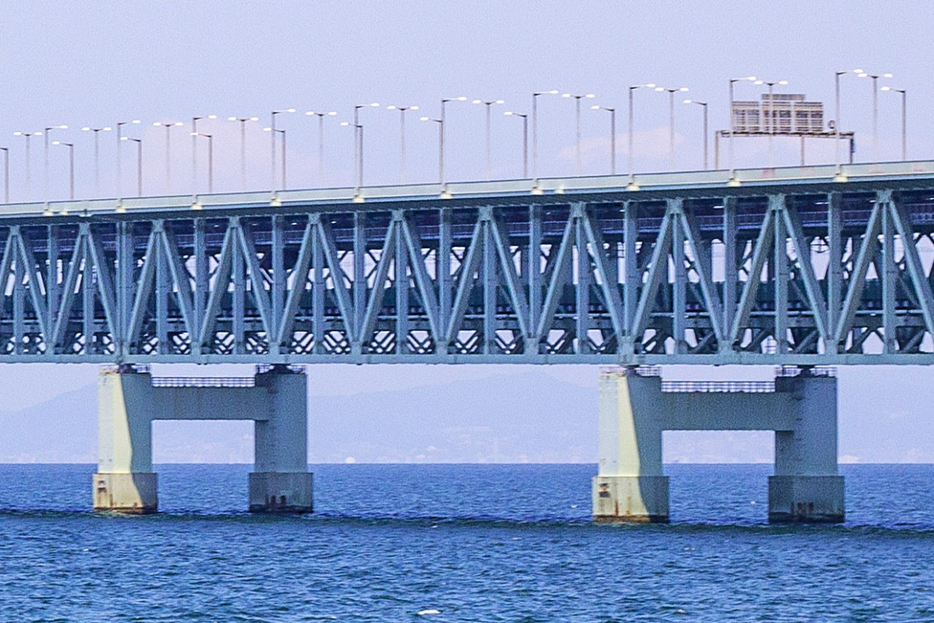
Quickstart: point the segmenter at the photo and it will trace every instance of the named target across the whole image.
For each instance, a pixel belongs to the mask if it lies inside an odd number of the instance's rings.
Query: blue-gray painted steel
[[[934,364],[934,274],[934,162],[846,166],[841,177],[830,167],[741,171],[731,180],[724,171],[649,176],[559,179],[347,189],[0,206],[0,362],[510,363],[729,364]]]

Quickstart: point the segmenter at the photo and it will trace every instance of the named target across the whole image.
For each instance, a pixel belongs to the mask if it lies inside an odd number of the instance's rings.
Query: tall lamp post
[[[208,167],[207,171],[208,191],[209,195],[213,193],[213,135],[211,134],[198,132],[192,132],[193,144],[197,144],[197,138],[206,138],[208,141]],[[195,164],[193,171],[194,178],[197,179],[197,168]],[[197,194],[195,187],[193,190],[193,194]]]
[[[60,125],[56,126],[48,126],[44,128],[43,136],[44,148],[44,200],[47,204],[49,200],[49,134],[54,130],[64,130],[69,127],[66,125]]]
[[[287,113],[293,113],[297,110],[294,108],[287,108],[289,109],[275,110],[271,111],[271,122],[270,126],[271,146],[271,190],[276,191],[276,141],[278,132],[276,126],[276,119],[277,115]],[[285,168],[283,163],[283,181],[285,178]],[[283,142],[285,139],[285,133],[282,134]],[[283,159],[285,152],[283,148]],[[283,187],[284,189],[284,180]]]
[[[130,141],[136,143],[137,147],[137,196],[142,197],[142,139],[123,136],[120,141]]]
[[[21,136],[25,138],[25,149],[26,171],[26,200],[30,202],[32,198],[31,177],[31,159],[30,140],[32,136],[43,136],[43,131],[31,132],[18,132],[14,132],[14,136]]]
[[[675,127],[674,122],[675,116],[674,95],[679,92],[686,92],[690,89],[686,87],[681,87],[677,88],[666,88],[663,90],[669,94],[669,139],[670,144],[669,155],[669,170],[673,172],[675,165]]]
[[[74,144],[61,141],[53,141],[52,145],[69,147],[69,190],[70,188],[69,197],[73,202],[75,198],[74,185]]]
[[[254,122],[259,120],[258,117],[232,117],[228,117],[228,121],[240,122],[241,172],[241,191],[246,191],[246,132],[245,128],[247,122]]]
[[[689,99],[683,100],[683,104],[694,104],[702,107],[703,111],[703,164],[704,170],[709,170],[708,161],[708,102]]]
[[[400,114],[400,184],[406,184],[406,162],[405,121],[405,112],[409,110],[418,111],[419,105],[399,106],[389,105],[386,110],[398,110]]]
[[[522,144],[523,146],[523,179],[528,179],[528,115],[512,111],[506,111],[503,115],[517,117],[522,120],[523,134]]]
[[[281,188],[284,191],[287,187],[287,183],[286,172],[287,168],[286,163],[286,130],[268,127],[263,130],[275,134],[281,134],[281,151],[282,165]],[[275,190],[275,185],[272,186]]]
[[[5,147],[0,147],[0,151],[2,151],[4,155],[4,203],[10,203],[9,194],[9,148]]]
[[[111,131],[112,127],[108,126],[98,128],[86,126],[81,129],[86,132],[88,131],[93,132],[94,138],[94,160],[95,182],[95,194],[96,198],[100,198],[101,194],[100,189],[99,151],[99,133],[102,131]]]
[[[337,116],[336,111],[321,112],[311,111],[306,111],[305,116],[313,116],[318,118],[317,128],[318,132],[318,183],[319,187],[324,187],[324,118],[327,116]]]
[[[562,98],[572,98],[575,100],[576,128],[576,175],[579,176],[582,174],[581,132],[581,100],[585,98],[592,99],[596,96],[591,93],[580,95],[568,93],[563,93]]]
[[[870,78],[872,85],[872,148],[873,162],[878,162],[878,88],[877,83],[879,78],[892,78],[893,74],[889,73],[881,74],[870,74],[866,72],[862,72],[858,74],[858,78]]]
[[[634,170],[634,92],[639,89],[646,88],[656,90],[663,90],[663,88],[658,86],[653,83],[646,83],[648,84],[633,85],[628,88],[628,165],[629,187],[635,189]]]
[[[121,150],[123,139],[122,130],[123,126],[132,124],[137,125],[141,123],[137,118],[136,120],[126,121],[121,121],[115,124],[117,141],[116,162],[116,179],[117,197],[122,199],[122,155]]]
[[[559,90],[548,90],[544,91],[533,92],[532,97],[532,111],[531,115],[532,129],[532,176],[535,186],[537,186],[538,174],[538,144],[537,101],[538,97],[542,95],[555,95],[559,94]]]
[[[445,167],[444,150],[445,146],[444,127],[444,118],[433,118],[425,116],[420,117],[420,121],[427,122],[434,122],[438,124],[439,132],[439,183],[442,187],[442,191],[445,183]]]
[[[787,80],[773,81],[756,80],[753,84],[760,85],[766,85],[768,88],[768,144],[769,168],[774,167],[773,148],[773,139],[775,123],[774,104],[774,86],[779,85],[783,86],[788,84]]]
[[[359,194],[359,190],[363,185],[364,173],[364,160],[363,149],[364,145],[363,132],[363,127],[360,123],[359,118],[359,111],[364,108],[377,108],[381,105],[377,102],[372,102],[368,104],[359,104],[354,106],[353,113],[354,143],[355,166],[356,172],[356,194]],[[341,125],[348,125],[345,122]]]
[[[198,132],[197,122],[206,119],[213,120],[217,119],[217,115],[212,114],[208,115],[196,116],[192,117],[191,133],[192,139],[192,196],[197,195],[197,185],[198,137],[206,137],[211,136]],[[212,145],[212,140],[209,140],[209,150]],[[214,158],[209,157],[209,163]]]
[[[835,72],[835,111],[834,128],[835,136],[834,140],[835,152],[835,174],[838,178],[842,173],[842,165],[839,148],[841,128],[841,100],[840,77],[847,74],[854,74],[859,75],[864,73],[862,69],[858,69],[844,70]]]
[[[485,100],[475,99],[471,103],[485,106],[485,132],[486,154],[486,179],[489,180],[492,178],[492,141],[491,118],[491,105],[497,105],[504,104],[504,100],[500,99],[496,100]]]
[[[171,180],[171,143],[170,139],[171,135],[171,128],[182,126],[183,122],[156,122],[152,125],[164,127],[166,131],[165,153],[166,175],[166,193],[170,195],[172,191]]]
[[[445,175],[444,150],[443,148],[446,144],[446,137],[443,135],[446,130],[446,104],[454,102],[466,102],[468,98],[465,95],[451,98],[442,98],[440,104],[439,131],[441,132],[440,143],[442,147],[439,153],[441,177],[441,181],[442,187],[445,182]]]
[[[730,173],[730,180],[734,180],[735,176],[734,141],[735,128],[734,101],[734,87],[735,83],[745,81],[756,82],[757,78],[754,76],[730,79],[729,84],[729,103],[730,125],[729,155]]]
[[[611,175],[616,175],[616,108],[597,105],[592,105],[591,110],[602,110],[610,113],[610,151]]]
[[[902,136],[902,160],[907,161],[907,101],[906,90],[887,86],[883,86],[880,90],[884,92],[893,92],[901,94],[901,114]]]

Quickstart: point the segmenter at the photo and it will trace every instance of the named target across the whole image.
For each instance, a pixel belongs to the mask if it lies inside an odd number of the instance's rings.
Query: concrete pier
[[[663,382],[657,369],[633,367],[603,370],[600,381],[599,458],[598,476],[593,479],[593,515],[596,522],[664,522],[669,518],[668,479],[662,471],[662,432],[668,430],[775,430],[775,475],[769,478],[769,522],[839,522],[844,520],[844,481],[837,471],[836,379],[828,369],[782,368],[773,382]]]
[[[102,371],[99,380],[99,467],[93,478],[93,509],[132,513],[149,513],[158,510],[158,481],[152,467],[152,422],[156,420],[251,420],[255,422],[255,445],[254,472],[249,475],[249,511],[254,512],[296,513],[312,511],[312,474],[307,471],[307,379],[302,371],[283,366],[264,367],[253,378],[152,378],[146,368],[124,367]]]

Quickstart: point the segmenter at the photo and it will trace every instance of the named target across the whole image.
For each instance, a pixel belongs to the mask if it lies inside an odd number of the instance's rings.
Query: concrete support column
[[[661,378],[638,376],[633,368],[602,372],[600,380],[599,419],[599,460],[598,475],[592,480],[593,520],[604,522],[663,522],[668,520],[669,510],[668,478],[662,474],[662,440],[663,422],[651,404],[661,398]]]
[[[313,475],[307,471],[307,385],[306,376],[283,367],[274,367],[269,371],[256,375],[256,385],[266,389],[269,402],[269,419],[255,421],[255,459],[254,472],[249,475],[249,511],[254,512],[311,512],[313,508]]]
[[[99,463],[97,472],[93,476],[93,506],[95,510],[106,510],[133,513],[155,512],[158,506],[157,487],[157,476],[152,470],[152,421],[148,409],[142,408],[150,387],[150,375],[116,370],[103,370],[99,377]]]
[[[775,475],[769,478],[769,522],[843,522],[845,515],[843,477],[838,474],[837,457],[837,385],[835,376],[810,376],[804,369],[798,377],[776,379],[776,391],[790,393],[796,404],[791,430],[777,430],[775,438]]]

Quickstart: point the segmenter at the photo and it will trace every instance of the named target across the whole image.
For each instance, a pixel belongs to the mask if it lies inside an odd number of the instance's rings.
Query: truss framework
[[[118,215],[110,217],[0,220],[0,362],[322,362],[724,364],[934,363],[934,200],[932,190],[877,188],[853,192],[759,193],[647,196],[620,191],[593,198],[438,201],[436,205],[271,207],[267,210]]]

